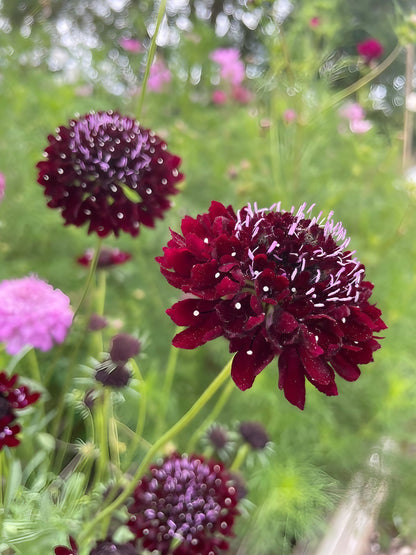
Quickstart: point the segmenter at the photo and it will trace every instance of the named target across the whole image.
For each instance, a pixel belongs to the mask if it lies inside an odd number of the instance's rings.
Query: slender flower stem
[[[230,468],[230,470],[235,472],[236,471],[241,467],[241,465],[244,461],[249,451],[249,446],[246,442],[240,446],[240,447],[237,452],[234,460]]]
[[[158,34],[165,12],[167,0],[160,0],[160,4],[159,7],[154,31],[150,47],[148,53],[141,91],[138,103],[137,114],[137,118],[140,119],[145,96],[147,83],[150,72],[151,65],[152,65],[156,49],[156,42]]]
[[[386,59],[378,65],[366,75],[361,78],[348,87],[333,96],[328,104],[322,108],[322,112],[329,109],[373,80],[390,66],[394,60],[398,57],[403,48],[402,45],[398,44]]]
[[[232,360],[230,360],[223,369],[194,404],[177,423],[163,434],[152,446],[144,457],[135,474],[129,481],[128,485],[124,488],[123,493],[109,505],[101,511],[93,518],[84,532],[80,535],[79,542],[81,545],[89,539],[89,534],[95,529],[100,522],[111,514],[133,493],[138,481],[147,469],[152,459],[163,447],[186,427],[200,411],[223,384],[227,379],[230,373]]]
[[[133,459],[134,453],[141,440],[145,422],[146,412],[147,398],[146,383],[143,378],[139,368],[135,360],[131,358],[130,362],[134,373],[139,383],[137,389],[140,396],[140,402],[135,434],[131,443],[126,457],[125,467],[127,470]]]
[[[164,426],[167,410],[170,392],[171,390],[175,374],[178,356],[179,349],[172,345],[170,349],[165,375],[162,391],[162,406],[159,412],[159,416],[158,420],[160,430]],[[179,326],[175,331],[175,336],[179,330]]]
[[[39,366],[34,348],[30,348],[27,353],[27,358],[28,364],[30,371],[31,377],[32,379],[40,384],[43,384],[42,379],[40,373]]]
[[[187,450],[189,453],[194,451],[195,445],[197,440],[208,427],[213,423],[220,413],[230,396],[235,387],[234,381],[230,379],[227,384],[213,408],[212,410],[202,423],[196,430],[191,437],[187,447]]]
[[[84,289],[83,293],[77,307],[74,312],[74,320],[84,301],[87,295],[93,279],[96,269],[100,253],[102,240],[99,236],[96,248],[94,252],[94,256],[91,262],[87,279]]]

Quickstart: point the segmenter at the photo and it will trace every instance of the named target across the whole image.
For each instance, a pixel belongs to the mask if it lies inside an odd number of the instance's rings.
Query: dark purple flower
[[[125,387],[131,379],[131,371],[122,364],[113,363],[110,359],[102,363],[96,368],[95,379],[101,383],[105,386],[119,388]]]
[[[357,364],[366,364],[373,360],[373,354],[380,346],[373,334],[386,328],[379,309],[368,303],[374,285],[364,280],[365,268],[346,247],[350,242],[341,223],[334,223],[332,215],[311,217],[312,205],[307,211],[305,202],[296,213],[293,207],[289,213],[280,209],[280,203],[268,209],[259,209],[248,204],[235,214],[232,208],[213,201],[208,212],[193,219],[187,215],[182,221],[182,235],[172,231],[172,238],[164,249],[164,256],[157,259],[168,282],[188,295],[166,311],[175,323],[187,328],[174,337],[172,345],[190,350],[222,335],[230,341],[230,352],[235,352],[232,367],[232,377],[241,391],[251,387],[256,376],[278,355],[279,387],[291,403],[303,410],[305,399],[305,377],[319,390],[328,395],[336,395],[335,372],[348,381],[355,381],[361,375]]]
[[[124,252],[116,248],[108,247],[105,246],[101,248],[98,258],[97,264],[97,268],[107,268],[116,265],[122,264],[126,262],[131,259],[131,254],[127,252]],[[81,257],[77,258],[77,262],[81,265],[89,267],[94,257],[94,249],[87,249]]]
[[[142,547],[150,551],[157,550],[163,555],[170,553],[177,555],[209,554],[216,555],[229,547],[225,537],[233,535],[232,530],[234,519],[238,515],[237,504],[237,493],[230,475],[222,464],[196,455],[182,457],[176,453],[166,458],[162,463],[153,465],[150,470],[152,474],[142,477],[133,495],[134,499],[128,510],[133,515],[127,525],[137,538],[142,540]],[[179,545],[170,551],[171,544],[174,539],[180,541]]]
[[[270,440],[262,424],[258,422],[250,421],[240,423],[239,431],[241,435],[245,442],[249,444],[253,449],[260,450],[264,449]]]
[[[107,327],[108,323],[106,318],[103,316],[93,313],[90,317],[89,321],[88,328],[91,331],[98,331],[103,329]]]
[[[384,50],[383,46],[378,40],[373,38],[369,38],[357,44],[357,51],[359,55],[363,57],[366,63],[368,63],[375,59],[379,58],[382,54]]]
[[[137,237],[141,224],[153,228],[155,218],[162,218],[164,213],[171,205],[167,197],[178,192],[176,184],[184,178],[178,169],[181,159],[167,151],[165,142],[151,131],[142,127],[133,119],[112,111],[104,112],[92,112],[70,121],[68,125],[56,128],[56,134],[48,136],[49,146],[44,150],[46,159],[36,164],[39,170],[38,183],[43,186],[45,196],[50,197],[48,207],[61,209],[65,224],[80,226],[88,222],[88,233],[96,232],[101,237],[114,233],[117,237],[121,230]]]
[[[40,397],[40,393],[33,393],[25,386],[16,386],[18,375],[7,376],[5,372],[0,372],[0,451],[4,446],[13,447],[17,446],[21,441],[16,437],[20,430],[20,426],[15,424],[16,416],[15,411],[26,407],[37,401]]]
[[[121,333],[112,337],[110,349],[110,356],[111,360],[115,363],[125,363],[131,358],[139,354],[141,346],[141,344],[138,339],[126,333]]]
[[[223,449],[229,442],[229,435],[227,430],[223,426],[217,425],[213,425],[207,432],[207,437],[210,442],[216,450]]]

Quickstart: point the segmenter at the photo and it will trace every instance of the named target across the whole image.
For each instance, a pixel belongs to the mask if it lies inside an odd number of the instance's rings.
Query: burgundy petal
[[[267,341],[259,334],[252,343],[252,345],[248,344],[246,348],[237,352],[232,363],[231,376],[238,387],[243,391],[251,387],[255,378],[274,358],[274,354]]]
[[[305,402],[305,379],[303,366],[295,347],[292,346],[284,349],[279,358],[278,366],[279,368],[279,389],[283,389],[286,399],[292,404],[303,410]]]

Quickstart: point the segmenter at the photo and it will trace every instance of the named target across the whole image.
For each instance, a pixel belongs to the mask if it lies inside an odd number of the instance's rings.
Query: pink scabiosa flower
[[[314,205],[307,209],[305,202],[298,210],[285,211],[277,204],[263,210],[249,204],[235,214],[231,206],[226,207],[213,201],[209,210],[195,219],[187,216],[182,220],[182,235],[172,232],[172,238],[164,249],[164,256],[156,259],[160,264],[162,273],[170,284],[186,293],[187,298],[176,303],[167,312],[175,324],[187,327],[173,338],[173,346],[192,349],[220,336],[228,338],[230,351],[235,353],[231,373],[236,384],[242,391],[251,387],[256,376],[278,355],[279,385],[289,402],[303,410],[305,401],[305,378],[326,395],[337,395],[335,373],[349,381],[355,381],[360,375],[359,365],[373,361],[373,352],[380,347],[374,333],[386,328],[379,309],[368,302],[374,285],[364,280],[365,268],[347,248],[349,240],[341,223],[334,223],[331,213],[326,217],[310,215]]]
[[[210,58],[220,66],[220,77],[225,81],[230,82],[233,86],[241,85],[245,77],[245,67],[240,58],[240,53],[238,49],[234,48],[220,48],[215,50],[211,53]]]
[[[0,172],[0,202],[3,200],[5,192],[6,185],[5,181],[5,177],[3,173]]]
[[[45,351],[51,350],[54,343],[63,343],[72,322],[73,313],[70,307],[70,299],[61,291],[54,288],[34,275],[19,279],[5,280],[0,283],[0,342],[6,343],[6,351],[13,356],[26,346],[30,346]]]
[[[297,117],[297,114],[295,110],[290,108],[289,108],[285,110],[283,114],[283,120],[288,124],[293,122],[296,121]]]
[[[218,89],[212,92],[212,100],[214,104],[218,105],[222,105],[226,103],[227,101],[227,94],[223,91]]]
[[[143,548],[152,551],[156,550],[163,555],[170,553],[174,555],[215,555],[229,548],[225,537],[233,535],[232,529],[235,517],[239,514],[237,507],[237,492],[231,476],[222,464],[196,455],[184,456],[174,453],[159,464],[153,465],[150,469],[150,475],[145,475],[138,484],[133,495],[133,502],[128,509],[132,516],[127,524],[133,534],[142,541]],[[173,540],[179,540],[179,545],[170,551]]]
[[[359,55],[363,57],[365,62],[368,63],[380,57],[383,53],[384,49],[381,43],[377,39],[373,38],[369,38],[357,44],[356,48]]]
[[[138,53],[143,51],[144,50],[142,45],[139,40],[132,38],[130,38],[122,37],[119,42],[120,45],[125,51],[133,53]]]
[[[16,383],[18,379],[18,374],[8,377],[5,372],[0,372],[0,451],[5,446],[12,447],[17,446],[20,442],[16,436],[20,431],[20,426],[15,423],[16,417],[15,411],[26,407],[37,401],[41,393],[33,393],[25,386],[21,386],[17,387]]]
[[[45,150],[45,160],[36,164],[39,170],[38,183],[43,186],[45,196],[50,198],[47,206],[61,209],[65,224],[80,226],[88,222],[88,233],[94,232],[103,237],[113,233],[118,236],[121,230],[137,237],[141,224],[153,228],[155,218],[163,218],[163,214],[171,205],[167,197],[178,192],[176,184],[184,178],[178,169],[181,159],[166,150],[166,143],[151,131],[143,128],[133,119],[112,111],[102,112],[91,112],[56,129],[56,134],[48,136],[49,145]]]
[[[171,82],[172,78],[172,74],[168,68],[162,60],[158,60],[153,63],[150,69],[149,77],[147,82],[147,86],[150,91],[155,92],[162,92],[167,84]]]
[[[124,263],[131,259],[131,253],[121,251],[120,249],[104,246],[100,251],[97,263],[97,268],[108,268],[115,265],[119,265]],[[94,249],[87,249],[82,256],[77,258],[77,262],[81,265],[89,267],[94,257]]]

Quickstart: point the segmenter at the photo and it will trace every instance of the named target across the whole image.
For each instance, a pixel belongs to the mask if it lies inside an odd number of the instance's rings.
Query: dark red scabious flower
[[[153,465],[150,469],[150,474],[141,479],[133,495],[134,499],[128,510],[132,515],[127,525],[141,542],[144,548],[150,551],[157,550],[162,555],[170,553],[174,555],[215,555],[229,548],[225,538],[233,535],[232,529],[235,517],[239,514],[237,507],[237,492],[231,477],[222,464],[196,455],[182,456],[176,453],[164,459],[162,463]],[[171,544],[174,539],[181,542],[170,552]]]
[[[111,539],[101,540],[97,542],[94,548],[90,551],[90,555],[136,555],[137,551],[131,543],[121,544],[114,542]],[[70,547],[60,546],[55,547],[55,555],[78,555],[79,552],[77,544],[73,538],[69,537]]]
[[[120,249],[109,247],[102,247],[99,254],[97,264],[97,269],[104,268],[108,268],[115,265],[119,265],[124,263],[131,259],[131,254],[127,252],[121,251]],[[82,256],[77,258],[77,262],[81,265],[89,267],[94,257],[94,249],[87,249]]]
[[[245,442],[249,444],[253,449],[257,450],[261,450],[265,448],[267,444],[270,440],[268,436],[266,431],[261,423],[253,421],[247,421],[245,422],[241,422],[239,429],[241,435]]]
[[[230,341],[230,352],[235,352],[232,367],[232,377],[241,391],[251,387],[256,376],[278,355],[279,385],[289,402],[303,410],[305,399],[305,377],[318,389],[328,395],[336,395],[335,373],[349,381],[355,381],[361,374],[357,364],[366,364],[373,360],[373,352],[381,346],[372,334],[386,328],[379,309],[368,303],[374,285],[364,280],[365,268],[346,247],[350,242],[341,223],[334,223],[331,212],[327,218],[310,216],[314,204],[307,211],[305,202],[296,213],[293,207],[289,213],[280,209],[280,203],[268,209],[260,209],[249,204],[235,214],[231,206],[227,207],[213,201],[208,212],[193,219],[187,215],[182,221],[182,235],[172,232],[172,238],[164,249],[164,256],[157,259],[168,282],[186,293],[189,297],[174,304],[167,312],[175,323],[187,328],[174,337],[173,346],[192,349],[222,335]]]
[[[382,54],[384,50],[383,46],[378,40],[373,38],[369,38],[357,44],[356,46],[358,54],[364,58],[366,63],[368,63],[375,59],[379,58]]]
[[[164,213],[171,205],[167,197],[178,192],[176,184],[184,178],[178,169],[181,159],[167,151],[167,144],[149,129],[145,129],[135,120],[112,111],[102,112],[92,112],[70,121],[68,125],[57,127],[55,135],[48,135],[49,146],[45,150],[45,160],[36,164],[39,170],[38,183],[43,186],[45,196],[50,197],[48,207],[60,208],[66,225],[71,224],[81,226],[88,222],[88,233],[94,232],[103,237],[113,233],[118,236],[121,230],[137,237],[141,224],[153,228],[155,218],[162,218]]]
[[[0,451],[4,446],[13,447],[17,446],[20,442],[16,435],[20,432],[20,426],[15,424],[16,416],[15,411],[26,407],[37,401],[40,397],[40,393],[30,391],[28,387],[24,386],[15,386],[18,379],[17,374],[8,377],[5,372],[0,372]]]

